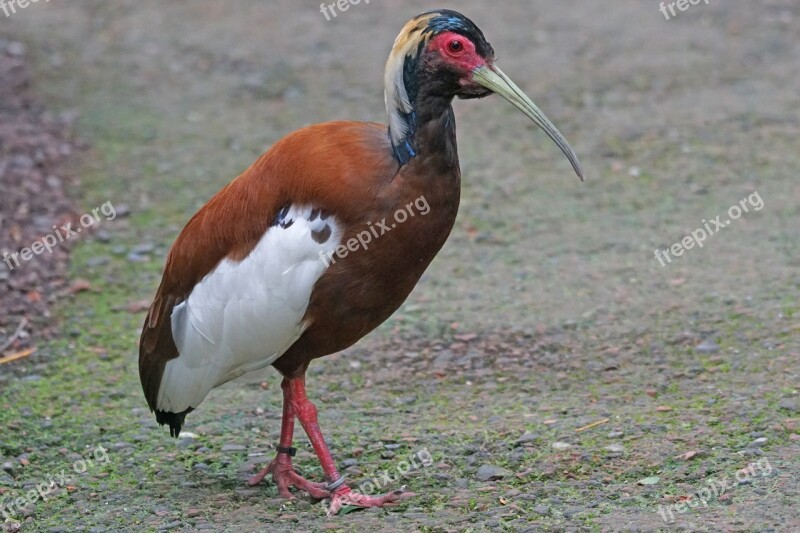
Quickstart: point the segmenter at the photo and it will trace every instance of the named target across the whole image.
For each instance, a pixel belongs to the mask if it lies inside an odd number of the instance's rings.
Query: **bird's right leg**
[[[320,499],[330,498],[330,492],[324,489],[325,484],[311,482],[302,477],[293,470],[292,459],[296,451],[292,446],[295,414],[292,404],[292,393],[288,380],[284,379],[281,385],[283,393],[283,410],[281,432],[277,455],[269,465],[257,474],[248,480],[248,485],[253,486],[262,482],[268,474],[272,474],[280,495],[286,498],[294,497],[288,488],[293,487],[308,492],[313,498]]]

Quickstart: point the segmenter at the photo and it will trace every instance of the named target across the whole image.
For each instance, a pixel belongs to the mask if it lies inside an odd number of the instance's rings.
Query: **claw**
[[[307,492],[313,498],[319,500],[326,499],[331,497],[331,493],[324,488],[326,484],[312,482],[307,480],[298,474],[293,468],[290,460],[284,459],[279,455],[265,468],[255,475],[250,478],[246,483],[250,486],[254,486],[259,484],[270,474],[271,474],[281,496],[288,499],[292,499],[295,497],[289,489],[291,487]]]
[[[327,511],[327,516],[333,516],[337,514],[347,505],[361,508],[384,507],[395,505],[401,501],[414,497],[416,495],[411,492],[406,492],[404,487],[388,493],[382,496],[370,496],[355,492],[347,486],[343,486],[332,494],[331,501]]]

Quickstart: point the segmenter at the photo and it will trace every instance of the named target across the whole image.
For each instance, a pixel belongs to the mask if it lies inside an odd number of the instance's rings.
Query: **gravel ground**
[[[56,306],[56,338],[40,343],[34,359],[0,369],[0,506],[11,504],[6,530],[41,531],[785,531],[800,531],[800,394],[799,153],[800,6],[792,0],[703,2],[666,20],[654,2],[460,2],[455,7],[477,21],[498,52],[503,69],[536,100],[572,142],[589,174],[586,184],[578,183],[557,148],[499,99],[456,103],[464,185],[462,209],[453,236],[409,300],[390,321],[354,348],[312,364],[308,380],[335,457],[355,484],[386,491],[405,485],[418,496],[398,507],[329,518],[315,502],[279,500],[272,484],[248,489],[244,479],[270,458],[279,432],[280,392],[274,373],[218,390],[187,421],[188,436],[171,441],[147,411],[136,376],[136,344],[145,304],[155,291],[166,250],[190,214],[280,136],[305,124],[336,119],[383,120],[382,68],[393,39],[409,16],[441,5],[426,1],[372,0],[326,20],[317,5],[288,1],[180,2],[77,0],[34,4],[0,23],[0,38],[25,43],[31,60],[34,95],[56,113],[78,110],[77,132],[92,143],[80,165],[81,187],[70,191],[81,213],[109,201],[130,213],[104,224],[104,234],[82,237],[72,251],[70,280],[88,279],[87,289]],[[655,256],[717,218],[728,225],[662,266]],[[322,475],[310,448],[298,432],[297,466],[310,478]],[[41,483],[53,489],[19,502]]]
[[[63,113],[59,116],[47,112],[32,96],[30,75],[27,63],[27,47],[21,41],[0,39],[0,93],[5,96],[0,100],[0,260],[0,299],[3,303],[0,314],[0,356],[22,352],[31,348],[34,339],[47,327],[51,307],[58,297],[67,292],[66,275],[69,241],[63,246],[56,246],[60,239],[53,226],[60,232],[62,225],[76,224],[77,220],[65,190],[77,184],[66,164],[76,148],[70,134],[70,127],[76,117],[71,113]],[[35,255],[29,248],[37,242]],[[16,254],[28,248],[21,256]]]

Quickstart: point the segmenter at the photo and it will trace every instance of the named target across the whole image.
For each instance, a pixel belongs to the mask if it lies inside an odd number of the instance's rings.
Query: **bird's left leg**
[[[295,450],[292,446],[295,415],[291,399],[291,390],[287,379],[284,379],[281,385],[283,392],[283,412],[280,437],[277,455],[267,467],[248,480],[248,485],[253,486],[262,482],[267,475],[272,474],[280,495],[289,499],[293,497],[289,489],[292,486],[309,493],[313,498],[322,499],[330,497],[330,492],[325,490],[325,484],[311,482],[302,477],[294,471],[292,461]]]
[[[288,384],[293,410],[304,429],[319,459],[327,482],[325,488],[330,494],[331,503],[328,511],[330,515],[337,514],[342,507],[349,505],[366,508],[371,507],[381,507],[393,504],[401,500],[414,496],[414,494],[400,489],[381,496],[369,496],[354,492],[345,482],[344,478],[338,471],[319,427],[317,416],[317,410],[313,403],[307,398],[305,388],[305,375],[290,379]]]

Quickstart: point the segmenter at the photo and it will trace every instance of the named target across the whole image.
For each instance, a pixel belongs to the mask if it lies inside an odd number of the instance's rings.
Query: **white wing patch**
[[[321,258],[332,253],[340,243],[343,231],[335,219],[307,206],[290,206],[282,211],[276,224],[269,228],[251,253],[241,262],[225,259],[194,288],[187,300],[174,308],[171,318],[173,335],[180,356],[167,362],[159,390],[157,409],[169,412],[180,412],[199,405],[211,389],[246,373],[266,367],[275,361],[300,337],[307,326],[303,321],[314,285],[327,269],[327,263]]]

